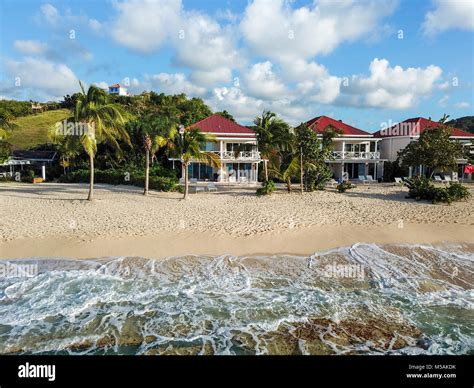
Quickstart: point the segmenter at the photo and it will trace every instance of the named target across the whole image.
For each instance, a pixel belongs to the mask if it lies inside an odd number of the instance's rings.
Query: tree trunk
[[[286,182],[287,186],[287,191],[290,192],[291,192],[291,180],[289,177]]]
[[[302,150],[301,148],[300,155],[300,189],[302,195],[304,190],[303,185],[304,184],[303,181],[304,172],[303,169],[303,157]]]
[[[185,188],[184,195],[183,199],[187,199],[188,193],[188,165],[186,164],[184,164],[185,174]]]
[[[94,157],[93,155],[89,155],[90,165],[90,183],[88,196],[87,200],[92,201],[94,196]]]
[[[267,164],[267,160],[264,160],[264,164],[265,176],[265,181],[268,181],[268,171]]]
[[[148,195],[149,189],[149,165],[150,153],[148,149],[146,149],[146,157],[145,176],[144,191],[143,195]]]

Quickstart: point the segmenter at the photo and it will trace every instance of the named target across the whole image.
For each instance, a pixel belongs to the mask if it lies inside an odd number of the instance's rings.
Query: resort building
[[[379,150],[379,145],[380,139],[376,138],[372,134],[344,123],[340,120],[336,120],[326,116],[319,116],[307,122],[306,125],[317,133],[321,138],[325,130],[332,129],[338,132],[337,136],[333,140],[333,150],[331,158],[326,161],[333,172],[336,179],[357,179],[361,176],[370,176],[375,180],[383,177],[383,162]]]
[[[116,84],[109,86],[109,94],[112,95],[124,96],[128,96],[129,94],[126,88],[125,88],[119,84]]]
[[[220,168],[215,168],[203,163],[196,162],[192,162],[189,167],[189,179],[206,180],[219,182],[238,183],[254,183],[258,181],[258,172],[259,164],[262,160],[257,148],[257,140],[255,132],[249,128],[238,124],[217,114],[213,115],[190,126],[190,128],[199,128],[202,133],[214,136],[214,141],[208,142],[205,146],[205,151],[215,153],[219,157],[221,164]]]
[[[419,139],[420,134],[429,129],[438,126],[440,123],[420,117],[415,118],[411,118],[385,129],[380,130],[374,133],[374,137],[380,141],[380,146],[381,157],[389,161],[395,161],[398,156],[398,152],[405,148],[408,144]],[[473,140],[474,142],[474,134],[455,128],[454,128],[450,139],[459,141],[465,147],[467,147],[469,152],[474,153]],[[417,166],[409,169],[409,176],[430,173],[425,166]],[[458,168],[456,172],[458,176],[462,176],[464,170],[464,166],[468,163],[468,159],[458,159]]]

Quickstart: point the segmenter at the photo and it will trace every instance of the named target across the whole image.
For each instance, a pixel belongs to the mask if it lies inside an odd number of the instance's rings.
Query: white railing
[[[208,151],[206,152],[211,152],[216,154],[217,155],[218,155],[221,160],[260,160],[260,152],[256,151],[240,151],[242,152],[226,151],[221,152],[219,151]]]
[[[332,154],[332,158],[336,160],[347,159],[356,159],[371,160],[375,160],[380,158],[380,152],[359,152],[337,151],[333,151]]]

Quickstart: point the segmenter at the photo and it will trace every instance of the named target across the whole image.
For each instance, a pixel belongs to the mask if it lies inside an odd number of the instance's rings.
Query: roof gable
[[[434,128],[439,125],[439,123],[422,117],[416,117],[405,120],[400,123],[394,125],[388,129],[384,131],[380,130],[374,133],[374,136],[379,138],[390,137],[417,136],[422,133],[427,129]],[[474,137],[474,134],[462,130],[457,128],[453,128],[451,136],[454,137]]]
[[[316,132],[320,134],[324,132],[329,125],[341,131],[341,136],[365,136],[372,137],[373,135],[367,132],[347,124],[341,121],[336,120],[331,118],[327,116],[321,116],[314,118],[306,123],[307,126],[312,129]]]
[[[236,123],[218,114],[215,114],[192,125],[188,128],[199,128],[203,132],[217,135],[222,134],[231,134],[244,135],[255,136],[255,132],[249,128]]]

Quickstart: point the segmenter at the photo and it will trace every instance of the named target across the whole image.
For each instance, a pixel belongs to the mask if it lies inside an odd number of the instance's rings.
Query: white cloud
[[[448,95],[444,95],[440,100],[439,98],[438,104],[439,106],[444,108],[447,107],[447,103],[449,99],[449,96]]]
[[[116,18],[110,27],[112,37],[121,44],[131,49],[144,53],[150,53],[162,46],[164,42],[168,40],[174,35],[177,37],[179,33],[180,17],[182,11],[181,0],[129,0],[127,1],[113,3],[118,13]]]
[[[354,1],[349,0],[343,1],[321,0],[312,5],[293,9],[288,1],[281,0],[255,0],[247,6],[244,17],[240,26],[245,39],[257,54],[266,56],[275,60],[309,59],[319,54],[326,54],[332,51],[340,44],[345,41],[352,41],[368,35],[377,25],[380,20],[394,11],[395,7],[395,1],[388,1],[382,7],[379,1],[372,0]]]
[[[189,79],[193,82],[199,85],[208,87],[210,86],[214,86],[218,84],[227,83],[231,80],[232,76],[232,72],[231,68],[227,67],[220,67],[208,71],[206,70],[196,70],[191,73]]]
[[[102,89],[107,89],[108,91],[108,86],[109,86],[107,82],[103,81],[99,81],[101,82],[96,82],[92,84]]]
[[[455,29],[474,30],[474,1],[470,0],[433,0],[434,9],[425,15],[425,19],[422,25],[422,29],[425,35],[432,36],[450,29]]]
[[[47,3],[45,4],[44,4],[40,7],[41,13],[44,19],[50,24],[54,26],[55,25],[60,21],[60,15],[58,10],[52,5],[48,3]]]
[[[22,60],[16,61],[7,59],[5,62],[5,69],[9,79],[14,79],[20,82],[16,89],[21,92],[27,90],[33,98],[47,100],[47,99],[56,100],[61,98],[66,94],[70,94],[76,92],[79,88],[78,79],[70,68],[64,64],[52,62],[47,60],[28,57]]]
[[[14,43],[14,48],[20,52],[24,54],[31,55],[35,55],[42,54],[47,50],[48,46],[46,43],[38,42],[40,41],[28,40],[16,40]]]
[[[232,75],[232,69],[238,67],[244,62],[236,49],[234,26],[222,27],[218,22],[206,14],[194,11],[188,12],[184,10],[180,0],[164,0],[148,1],[128,0],[114,5],[118,12],[111,24],[111,35],[119,43],[133,50],[146,54],[150,54],[160,49],[163,45],[168,44],[173,48],[172,61],[175,66],[184,67],[191,69],[190,79],[198,85],[209,87],[215,86],[219,83],[227,83],[231,81]]]
[[[242,77],[246,92],[252,96],[268,100],[275,100],[281,98],[288,91],[283,83],[275,74],[272,70],[272,63],[268,61],[254,64],[248,71],[246,71]]]
[[[211,107],[214,111],[226,110],[232,113],[239,122],[250,124],[253,120],[265,110],[270,110],[276,112],[285,120],[294,125],[298,124],[307,116],[310,111],[307,107],[295,103],[290,99],[283,98],[273,101],[268,101],[250,96],[245,94],[243,90],[237,87],[223,88],[215,88],[211,97],[205,100]]]
[[[102,25],[98,20],[94,19],[89,19],[88,24],[89,27],[93,30],[97,32],[101,31],[102,27]]]
[[[145,77],[145,83],[155,88],[159,92],[163,92],[169,94],[177,94],[184,93],[191,96],[200,96],[205,94],[206,89],[195,85],[188,81],[185,75],[181,73],[169,74],[171,73],[161,73]]]
[[[440,77],[443,71],[437,66],[431,65],[425,68],[410,68],[404,69],[400,66],[390,67],[388,60],[375,58],[370,65],[370,76],[366,77],[357,75],[352,76],[347,86],[341,88],[342,92],[350,95],[347,101],[350,105],[365,106],[371,107],[400,109],[409,108],[416,104],[420,97],[430,94],[435,87],[435,83]]]
[[[175,40],[175,47],[176,51],[174,61],[179,65],[202,70],[208,70],[225,66],[229,67],[236,66],[239,62],[239,57],[233,39],[232,28],[223,28],[216,22],[209,17],[199,13],[192,12],[183,16],[181,21],[184,25],[181,37],[177,34],[178,39]]]
[[[454,103],[454,107],[458,109],[466,109],[471,107],[471,104],[468,102],[459,102],[455,104]]]
[[[322,65],[312,62],[308,62],[304,60],[296,60],[283,64],[284,72],[287,80],[296,82],[296,91],[300,97],[305,97],[310,101],[328,104],[336,100],[340,93],[340,87],[341,79],[335,76],[331,76],[326,68]]]

